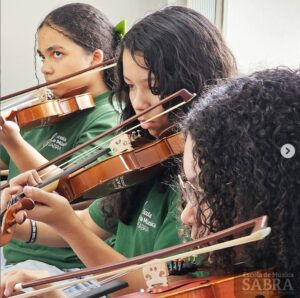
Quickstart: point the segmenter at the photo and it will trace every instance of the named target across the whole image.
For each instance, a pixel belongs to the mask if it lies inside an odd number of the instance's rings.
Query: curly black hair
[[[116,81],[113,91],[123,109],[122,112],[123,121],[135,114],[130,102],[128,87],[123,78],[123,64],[122,62],[124,49],[128,49],[136,62],[135,54],[142,54],[146,65],[149,71],[148,76],[148,85],[153,94],[156,94],[163,98],[183,88],[185,88],[191,92],[200,95],[207,85],[214,85],[220,79],[232,77],[236,74],[236,64],[235,59],[230,50],[227,46],[218,29],[206,18],[198,12],[192,9],[180,6],[169,6],[148,15],[135,24],[125,36],[119,45],[118,50],[118,57]],[[173,101],[166,104],[165,108],[175,105],[177,101]],[[187,104],[184,108],[187,112]],[[154,82],[151,77],[155,78]]]
[[[99,10],[91,5],[83,3],[70,3],[57,8],[50,12],[38,26],[37,33],[44,26],[48,26],[64,35],[83,48],[87,53],[91,53],[97,49],[102,49],[105,61],[114,57],[115,57],[116,48],[119,41],[119,35],[115,32],[114,27],[108,18]],[[114,70],[110,68],[104,71],[104,77],[107,87],[111,89],[113,85],[114,77]]]
[[[215,84],[218,80],[234,76],[236,72],[236,65],[235,60],[217,28],[208,20],[195,10],[179,6],[170,6],[150,14],[139,21],[130,29],[120,43],[118,51],[118,58],[116,70],[116,79],[111,98],[112,102],[117,100],[120,107],[122,120],[126,120],[135,114],[129,98],[129,89],[123,78],[123,55],[124,49],[129,50],[134,60],[136,54],[143,55],[148,70],[148,84],[153,93],[163,98],[183,88],[193,93],[201,94],[206,86]],[[121,203],[116,203],[123,206],[117,209],[133,214],[135,190],[129,189],[130,194],[126,195],[126,191],[122,193]],[[170,123],[178,122],[177,113],[169,113]],[[163,107],[166,109],[178,103],[179,99],[170,102]],[[184,114],[188,111],[188,103],[181,109]],[[142,130],[142,135],[149,137],[148,131]],[[178,170],[167,169],[173,175]],[[154,83],[151,79],[151,75],[156,79]],[[130,126],[135,126],[139,122],[135,122]],[[114,201],[110,198],[109,203]],[[119,214],[118,217],[125,218]]]
[[[245,253],[254,268],[264,268],[275,267],[278,272],[288,272],[294,274],[299,285],[300,259],[300,71],[291,70],[286,68],[278,68],[258,72],[246,77],[236,79],[213,90],[199,100],[187,117],[184,126],[194,142],[193,149],[193,155],[200,169],[199,180],[199,185],[203,190],[203,195],[200,199],[196,217],[197,222],[201,228],[202,223],[201,219],[204,215],[201,211],[201,206],[208,205],[212,212],[210,219],[206,222],[206,226],[199,229],[199,237],[206,231],[215,232],[262,215],[267,215],[272,232],[265,240],[245,246]],[[212,254],[212,263],[219,268],[232,268],[236,255],[233,249]],[[293,158],[284,158],[281,154],[281,147],[285,144],[291,144],[296,149]]]

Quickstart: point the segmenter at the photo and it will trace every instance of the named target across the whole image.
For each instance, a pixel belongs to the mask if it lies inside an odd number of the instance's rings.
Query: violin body
[[[273,281],[269,277],[265,278],[254,278],[258,275],[254,271],[253,274],[248,275],[228,276],[213,276],[197,278],[193,278],[173,283],[167,286],[156,286],[148,292],[140,292],[128,294],[120,297],[125,298],[151,298],[155,297],[164,298],[170,297],[177,298],[252,298],[257,297],[272,298],[279,297],[271,286]]]
[[[83,196],[89,198],[96,198],[110,194],[140,183],[157,174],[161,167],[161,163],[172,157],[183,153],[184,145],[184,138],[182,133],[177,133],[163,138],[140,147],[103,160],[89,167],[77,171],[61,179],[58,186],[57,191],[66,198],[71,201]]]
[[[20,128],[26,129],[36,127],[41,127],[54,124],[60,121],[65,119],[75,113],[83,110],[88,109],[95,107],[95,103],[93,97],[88,93],[62,99],[58,99],[50,100],[43,102],[18,110],[12,110],[9,115],[5,116],[5,119],[17,123]]]

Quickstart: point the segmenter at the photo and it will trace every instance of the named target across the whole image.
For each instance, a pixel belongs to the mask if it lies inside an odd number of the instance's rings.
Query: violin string
[[[63,163],[59,166],[62,171],[67,171],[69,167],[74,166],[74,162],[75,160],[78,164],[78,161],[82,160],[85,156],[90,155],[97,150],[101,149],[101,147],[114,139],[116,139],[125,134],[139,127],[143,124],[151,121],[185,104],[187,102],[183,101],[182,102],[160,113],[133,127],[128,129],[125,131],[99,144],[94,147],[87,150],[83,152],[77,156]],[[46,175],[50,174],[55,171],[57,171],[57,170],[56,166],[55,168],[52,167],[46,171],[42,174],[41,173],[40,178],[44,177]],[[53,183],[53,179],[51,177],[45,180],[45,186],[48,185],[47,180],[51,180]],[[194,94],[190,99],[190,100],[197,95]],[[97,160],[97,158],[94,159]]]
[[[132,127],[121,133],[97,145],[92,148],[89,149],[61,164],[61,165],[58,166],[63,170],[67,169],[69,165],[75,162],[77,162],[93,153],[94,151],[98,150],[108,143],[113,141],[115,139],[119,138],[119,137],[128,133],[140,127],[141,125],[151,121],[185,104],[187,102],[182,102],[174,106],[169,109],[162,112],[141,123],[137,124],[136,126]],[[54,168],[50,168],[49,170],[40,175],[41,178],[45,176],[45,175],[49,175],[52,171],[56,171],[55,170]]]
[[[94,285],[90,285],[85,291],[80,293],[81,294],[85,293],[92,289],[98,288],[103,285],[112,281],[116,280],[116,279],[121,277],[127,274],[127,272],[121,272],[123,273],[119,273],[107,278],[103,279],[99,281],[98,280],[99,286]],[[67,298],[78,297],[78,293],[74,292],[76,293],[67,296],[69,297]]]
[[[77,280],[73,280],[73,281],[51,286],[47,288],[43,288],[32,292],[28,292],[24,294],[13,296],[16,298],[20,298],[31,297],[31,295],[38,295],[44,293],[69,286],[71,286],[79,283],[97,279],[103,278],[117,274],[123,273],[128,274],[128,273],[136,270],[141,269],[146,266],[156,265],[161,263],[165,263],[171,261],[175,259],[182,259],[197,255],[199,255],[240,245],[261,240],[268,236],[271,231],[271,227],[265,227],[258,230],[254,231],[249,235],[208,246],[192,250],[187,252],[181,253],[163,258],[156,259],[140,264],[128,266],[124,268],[118,269],[113,270],[109,272],[98,274]],[[14,290],[23,290],[22,283],[20,283],[15,285]],[[30,295],[25,295],[27,294],[32,294]]]
[[[32,106],[32,103],[38,104],[41,101],[39,97],[34,98],[29,100],[27,99],[21,101],[16,104],[12,104],[5,107],[1,108],[1,116],[5,114],[6,113],[10,113],[12,108],[17,109],[22,108],[20,109],[26,108]],[[1,104],[2,106],[2,103]]]

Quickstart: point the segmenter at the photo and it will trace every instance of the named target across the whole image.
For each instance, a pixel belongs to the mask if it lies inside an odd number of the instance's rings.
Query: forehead
[[[77,46],[71,39],[67,37],[62,33],[48,26],[43,26],[38,32],[38,46],[40,50],[44,50],[54,45],[58,45],[62,47],[72,47]]]
[[[123,75],[127,78],[139,78],[143,79],[148,76],[148,70],[145,63],[143,54],[141,53],[136,53],[133,59],[131,52],[127,49],[125,48],[123,52],[122,58],[123,64]]]
[[[187,138],[185,144],[183,158],[183,165],[184,171],[186,178],[190,181],[194,180],[197,175],[198,175],[200,171],[197,164],[196,160],[194,160],[193,152],[192,152],[194,144],[194,143],[189,133],[187,136]]]

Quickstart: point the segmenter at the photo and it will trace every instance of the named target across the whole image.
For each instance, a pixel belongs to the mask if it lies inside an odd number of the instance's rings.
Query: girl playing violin
[[[37,220],[37,242],[49,245],[63,247],[71,246],[87,267],[120,261],[124,259],[174,245],[180,242],[178,231],[177,205],[180,196],[175,187],[171,187],[171,179],[177,171],[176,166],[164,166],[161,173],[141,184],[95,202],[88,209],[75,213],[66,200],[57,194],[49,193],[33,187],[24,187],[25,193],[39,204],[28,214],[29,218]],[[234,75],[236,70],[235,61],[217,29],[205,17],[193,10],[175,6],[160,10],[149,15],[134,25],[121,42],[117,66],[117,77],[114,93],[122,110],[122,119],[125,120],[134,115],[157,103],[163,98],[182,88],[201,94],[206,86],[214,84],[220,79]],[[164,115],[142,125],[142,134],[150,138],[158,138],[161,133],[178,119],[178,111],[170,115]],[[3,192],[2,208],[4,208],[9,197],[21,189],[27,184],[35,185],[40,179],[36,172],[32,171],[23,174],[11,180],[11,187]],[[10,294],[13,285],[21,279],[30,277],[28,270],[25,277],[8,272],[2,281],[2,290],[6,289],[6,294]],[[136,272],[126,276],[130,286],[127,291],[131,291],[145,286],[141,272]],[[24,241],[30,239],[31,231],[29,224],[23,224],[16,227],[15,237]],[[139,118],[140,123],[176,104],[173,102],[163,107],[159,107]],[[114,249],[103,242],[111,235],[115,236]],[[23,221],[23,212],[18,212],[17,221]],[[186,111],[187,106],[180,114]]]
[[[9,168],[9,178],[16,176],[19,173],[39,166],[49,160],[69,150],[114,126],[118,121],[117,114],[109,102],[108,98],[113,82],[113,69],[108,69],[102,72],[91,72],[77,78],[51,86],[51,90],[56,97],[60,98],[65,94],[77,88],[83,88],[93,96],[96,104],[95,108],[81,112],[68,119],[47,127],[32,129],[21,133],[14,123],[8,121],[3,124],[0,131],[0,141],[3,146],[1,150],[1,168]],[[73,3],[58,8],[49,13],[38,27],[36,35],[37,43],[37,52],[42,61],[42,72],[47,82],[100,63],[115,56],[115,50],[119,37],[115,32],[112,24],[103,13],[94,7],[87,4]],[[28,260],[35,260],[47,263],[64,269],[68,268],[83,267],[82,263],[75,255],[71,249],[51,248],[41,245],[14,240],[4,248],[4,254],[8,264],[16,264]],[[32,263],[27,262],[22,265],[31,267]],[[42,263],[36,262],[35,266],[39,267]],[[83,152],[79,151],[76,156]]]
[[[212,253],[210,257],[211,265],[226,272],[234,272],[237,262],[243,270],[250,270],[274,268],[274,283],[281,294],[299,297],[300,265],[300,224],[299,220],[300,200],[300,100],[300,72],[287,69],[272,69],[255,73],[251,76],[237,79],[215,89],[200,99],[186,119],[185,128],[187,136],[183,159],[184,173],[181,184],[186,204],[181,216],[183,223],[191,226],[191,238],[199,238],[211,232],[216,232],[262,215],[268,215],[268,224],[272,229],[271,233],[265,240],[246,246],[241,250],[231,249]]]

